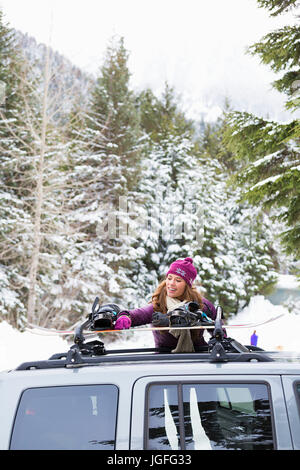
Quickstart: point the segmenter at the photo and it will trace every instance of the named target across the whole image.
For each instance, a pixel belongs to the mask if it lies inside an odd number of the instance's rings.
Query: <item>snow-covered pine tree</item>
[[[236,313],[242,308],[249,303],[252,297],[258,294],[266,295],[272,292],[277,280],[276,268],[277,254],[274,247],[273,224],[267,215],[262,211],[260,207],[253,207],[248,202],[241,203],[239,193],[235,191],[234,195],[227,193],[228,197],[224,204],[224,208],[226,212],[228,223],[232,232],[231,247],[229,254],[234,261],[234,265],[230,266],[229,272],[230,276],[228,279],[230,283],[230,287],[227,291],[230,302],[225,302],[228,306],[228,313]],[[222,301],[223,292],[220,297]]]
[[[300,181],[300,151],[299,147],[300,137],[300,122],[298,117],[300,101],[299,94],[299,83],[300,31],[299,24],[289,25],[269,33],[258,42],[249,48],[250,53],[258,55],[263,63],[269,65],[274,72],[278,73],[282,72],[282,76],[273,83],[274,88],[287,95],[286,108],[295,113],[295,118],[286,123],[281,123],[255,116],[245,112],[233,112],[229,114],[228,119],[229,124],[226,141],[230,148],[240,160],[243,165],[236,181],[243,187],[245,197],[255,205],[260,204],[271,212],[274,218],[282,222],[284,228],[281,237],[283,245],[287,253],[299,258],[300,250],[300,195],[299,191]],[[288,0],[284,2],[277,0],[258,0],[258,5],[268,9],[272,15],[277,15],[293,9],[297,4],[296,0]]]
[[[55,124],[55,113],[62,102],[61,98],[53,95],[51,101],[47,99],[51,73],[50,57],[44,63],[48,72],[43,75],[37,73],[37,69],[25,58],[12,31],[9,31],[13,47],[13,56],[7,56],[6,65],[11,74],[7,76],[6,99],[2,109],[0,126],[2,137],[0,146],[1,154],[1,233],[0,237],[1,257],[1,303],[3,316],[14,325],[23,326],[26,321],[39,322],[46,322],[53,307],[54,300],[58,298],[58,293],[54,291],[57,280],[57,273],[61,271],[61,260],[69,248],[64,213],[64,168],[68,147],[63,140],[61,130]]]
[[[30,137],[23,128],[22,121],[24,114],[24,102],[19,92],[22,85],[22,78],[23,64],[21,52],[15,39],[13,31],[5,22],[2,10],[0,10],[0,69],[1,91],[0,124],[0,269],[0,316],[13,324],[20,324],[26,316],[26,277],[29,271],[25,268],[28,251],[24,249],[24,245],[28,246],[28,241],[23,229],[31,222],[27,203],[28,191],[32,183],[31,178],[26,178],[25,174],[31,166],[32,162],[27,157],[31,142]]]
[[[156,97],[151,90],[147,90],[139,95],[137,102],[141,113],[141,122],[144,130],[149,137],[147,154],[143,162],[143,170],[140,187],[146,196],[145,203],[145,217],[146,223],[139,242],[145,253],[138,271],[134,274],[140,297],[144,299],[152,293],[160,279],[164,276],[168,265],[178,257],[190,256],[190,247],[198,228],[197,199],[197,188],[198,168],[195,156],[195,144],[192,138],[193,134],[192,124],[185,117],[178,105],[174,90],[166,82],[164,90],[160,98]]]
[[[233,172],[237,171],[238,165],[234,159],[234,154],[224,145],[223,135],[226,130],[226,122],[223,115],[216,123],[209,125],[205,133],[205,139],[201,139],[201,165],[206,176],[205,184],[202,189],[204,212],[204,224],[203,245],[201,250],[196,250],[200,268],[200,277],[209,297],[215,302],[219,302],[223,307],[226,315],[236,313],[241,307],[248,303],[252,295],[267,293],[275,283],[276,277],[274,272],[277,260],[277,255],[273,246],[273,237],[268,216],[258,207],[254,208],[248,203],[242,200],[241,189],[229,186]]]
[[[91,100],[91,112],[89,122],[89,129],[95,132],[101,132],[103,146],[98,168],[101,173],[101,180],[105,193],[105,202],[112,202],[116,207],[118,204],[118,197],[135,190],[140,170],[141,148],[139,144],[140,133],[139,118],[135,104],[134,95],[130,88],[130,73],[128,67],[128,53],[125,47],[123,38],[112,38],[108,46],[103,64]]]
[[[141,153],[143,147],[139,123],[139,117],[133,93],[130,88],[130,73],[128,67],[128,53],[125,48],[123,38],[112,38],[106,52],[95,87],[91,94],[90,102],[81,119],[81,127],[74,129],[71,155],[73,168],[70,174],[70,181],[74,188],[71,204],[72,214],[70,221],[81,239],[76,245],[77,254],[73,261],[75,266],[80,266],[80,276],[85,285],[81,301],[90,302],[95,295],[99,295],[101,303],[113,301],[126,304],[134,288],[132,280],[132,270],[140,256],[140,250],[130,229],[133,222],[130,217],[136,217],[137,198],[138,194],[136,190],[139,181]]]

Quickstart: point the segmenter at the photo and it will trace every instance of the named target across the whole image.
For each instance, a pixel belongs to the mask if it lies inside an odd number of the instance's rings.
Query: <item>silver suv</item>
[[[23,363],[17,369],[0,373],[0,398],[1,406],[0,449],[88,449],[113,451],[118,450],[149,450],[174,452],[207,449],[217,450],[230,449],[260,450],[273,449],[300,449],[300,365],[298,357],[277,352],[270,353],[254,348],[242,346],[233,340],[215,337],[211,346],[198,352],[175,354],[150,349],[144,350],[106,351],[102,341],[87,342],[80,336],[68,352],[55,354],[49,360]]]

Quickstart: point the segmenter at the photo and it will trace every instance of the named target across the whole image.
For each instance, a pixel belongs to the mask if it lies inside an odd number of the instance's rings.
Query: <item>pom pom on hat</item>
[[[176,275],[180,277],[191,287],[197,275],[197,271],[193,264],[193,259],[189,257],[188,257],[184,259],[183,260],[179,259],[175,261],[171,264],[169,269],[166,275],[171,274],[172,274]]]

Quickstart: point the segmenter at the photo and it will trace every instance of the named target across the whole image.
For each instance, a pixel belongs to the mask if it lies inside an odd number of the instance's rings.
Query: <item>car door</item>
[[[176,450],[227,450],[240,449],[249,450],[272,449],[293,449],[280,376],[219,375],[193,376],[167,376],[143,377],[136,381],[133,391],[131,433],[131,449],[142,449],[171,451]]]

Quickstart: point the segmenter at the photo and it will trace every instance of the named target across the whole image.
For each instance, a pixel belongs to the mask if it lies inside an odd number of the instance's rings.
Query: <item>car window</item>
[[[88,385],[86,386],[73,386],[51,387],[27,389],[23,393],[18,407],[11,440],[11,449],[74,449],[78,450],[99,449],[111,450],[115,448],[115,438],[118,391],[117,387],[113,385]]]
[[[176,450],[180,449],[180,441],[178,403],[178,393],[176,385],[154,385],[150,387],[148,415],[148,427],[148,442],[147,449],[158,449],[167,450],[171,449]]]
[[[267,384],[194,383],[196,384],[153,384],[148,388],[145,448],[150,449],[179,450],[183,449],[192,450],[210,449],[215,450],[235,449],[254,450],[274,448],[270,402]]]

